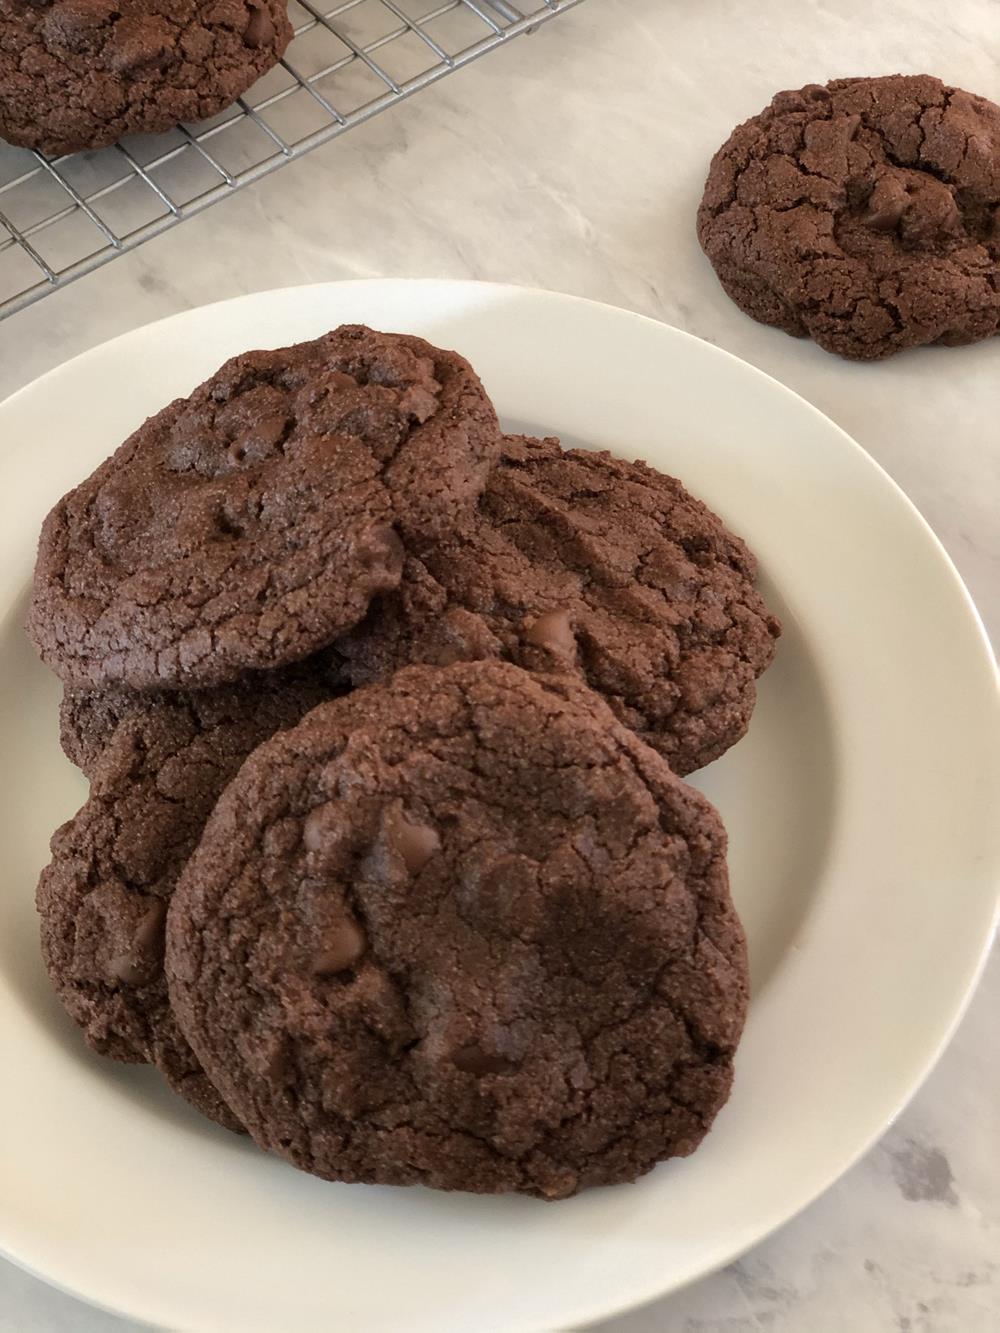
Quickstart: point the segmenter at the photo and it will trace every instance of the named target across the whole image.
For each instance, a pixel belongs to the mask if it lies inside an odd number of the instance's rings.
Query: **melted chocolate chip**
[[[889,233],[895,231],[910,202],[909,196],[901,182],[895,177],[887,176],[878,181],[868,197],[867,207],[861,220],[874,231]]]
[[[569,612],[565,609],[544,613],[525,627],[524,636],[527,642],[544,650],[555,656],[574,661],[576,657],[576,643]]]
[[[123,954],[110,959],[107,966],[108,976],[115,981],[131,986],[141,985],[148,980],[151,974],[150,966],[141,959],[137,959],[130,954]]]
[[[283,443],[291,425],[290,419],[282,413],[275,413],[256,422],[230,446],[229,455],[234,461],[241,462],[254,463],[281,453]]]
[[[312,972],[319,977],[333,975],[352,968],[361,959],[365,952],[367,941],[364,933],[354,921],[346,919],[325,938],[321,951],[314,958],[312,964]]]
[[[947,184],[917,172],[890,168],[879,175],[867,199],[867,206],[861,220],[868,228],[881,233],[898,233],[903,245],[917,249],[944,244],[960,230],[962,219],[953,191]]]
[[[115,980],[123,984],[135,986],[145,984],[157,973],[162,949],[163,932],[166,914],[166,903],[155,899],[137,923],[130,948],[124,953],[111,958],[107,965],[108,974]]]
[[[257,49],[266,45],[273,40],[275,29],[270,17],[265,9],[255,5],[251,5],[250,17],[244,33],[244,42],[252,49]]]
[[[411,819],[399,808],[387,811],[383,824],[390,850],[400,858],[410,876],[416,876],[441,846],[439,835],[434,828]]]
[[[387,524],[379,524],[371,529],[359,540],[356,552],[359,563],[364,570],[383,568],[394,578],[398,578],[402,569],[404,554],[402,542],[393,528]]]
[[[303,843],[307,850],[313,852],[324,851],[331,842],[338,841],[342,822],[338,816],[338,803],[334,801],[315,807],[306,817],[303,824]]]

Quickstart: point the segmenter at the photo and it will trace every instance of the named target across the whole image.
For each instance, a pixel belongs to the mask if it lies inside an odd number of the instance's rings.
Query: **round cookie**
[[[323,705],[254,753],[222,796],[178,885],[167,918],[167,971],[174,1012],[207,1071],[260,1146],[323,1178],[562,1197],[589,1186],[633,1179],[666,1157],[692,1152],[727,1097],[747,1002],[746,944],[728,892],[724,830],[712,806],[615,719],[601,699],[570,677],[532,675],[508,663],[406,668],[392,680]]]
[[[91,777],[91,795],[85,806],[52,837],[52,860],[41,876],[37,894],[43,958],[61,1001],[97,1052],[129,1062],[153,1061],[189,1102],[221,1123],[237,1127],[172,1020],[162,966],[165,910],[178,875],[223,787],[256,744],[297,721],[312,707],[336,693],[340,683],[323,657],[235,685],[197,692],[66,696],[63,708],[63,735],[72,756]]]
[[[236,356],[188,398],[177,400],[145,423],[94,474],[58,503],[43,523],[27,627],[44,661],[72,687],[202,687],[234,681],[246,670],[275,667],[303,659],[358,623],[374,594],[399,583],[405,540],[444,533],[473,506],[502,442],[494,411],[475,373],[464,359],[415,338],[346,325],[310,343]]]
[[[130,134],[163,132],[185,122],[210,118],[232,103],[281,58],[293,34],[283,0],[0,0],[0,137],[11,143],[55,155],[102,147]]]
[[[780,627],[753,586],[757,566],[747,547],[677,481],[640,463],[580,450],[562,451],[558,441],[508,436],[471,525],[406,561],[401,587],[377,601],[365,621],[336,645],[354,685],[382,679],[407,662],[442,664],[455,660],[501,657],[533,670],[576,670],[611,706],[615,714],[684,774],[711,762],[744,735],[756,699],[755,679],[771,661]]]
[[[880,359],[906,348],[934,343],[965,344],[995,335],[1000,329],[1000,106],[927,75],[845,79],[778,94],[766,110],[737,128],[713,159],[698,216],[698,237],[727,293],[746,314],[850,359]]]

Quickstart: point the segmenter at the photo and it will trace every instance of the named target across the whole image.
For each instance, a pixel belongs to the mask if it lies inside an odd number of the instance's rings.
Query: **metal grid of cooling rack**
[[[575,6],[581,0],[338,0],[291,0],[290,15],[295,34],[283,60],[228,110],[212,120],[162,135],[132,138],[107,149],[55,159],[0,144],[0,320],[127,251],[514,38]]]

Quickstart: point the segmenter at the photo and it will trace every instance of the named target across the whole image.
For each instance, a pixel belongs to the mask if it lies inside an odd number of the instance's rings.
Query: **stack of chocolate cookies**
[[[56,835],[38,890],[44,960],[62,1002],[98,1053],[153,1064],[192,1106],[304,1169],[329,1179],[564,1197],[588,1186],[633,1179],[662,1159],[694,1150],[727,1097],[748,998],[745,940],[728,892],[725,833],[715,810],[681,778],[720,755],[744,734],[780,629],[754,588],[755,562],[743,543],[676,481],[642,464],[501,432],[493,407],[468,362],[416,338],[349,326],[297,347],[242,355],[145,424],[45,519],[28,626],[43,659],[63,679],[62,746],[91,780],[91,799]]]

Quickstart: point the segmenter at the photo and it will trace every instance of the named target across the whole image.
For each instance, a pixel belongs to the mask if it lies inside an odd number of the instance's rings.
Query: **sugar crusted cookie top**
[[[574,671],[604,698],[616,715],[667,759],[676,773],[685,774],[715,759],[744,734],[756,700],[755,680],[771,661],[780,628],[754,586],[756,562],[742,541],[677,481],[644,465],[600,453],[561,449],[558,440],[507,436],[503,450],[472,519],[439,544],[418,546],[407,559],[399,588],[377,599],[368,617],[336,645],[355,684],[382,679],[406,663],[504,658],[530,669]]]
[[[260,1145],[328,1178],[560,1197],[592,1184],[632,1179],[666,1156],[693,1151],[727,1095],[747,998],[745,945],[727,890],[724,831],[713,808],[618,722],[598,697],[570,678],[537,677],[502,662],[406,668],[388,685],[361,690],[312,711],[297,727],[257,749],[220,801],[172,899],[167,928],[167,970],[175,1014],[212,1079]]]
[[[928,76],[844,79],[779,94],[765,111],[738,128],[714,157],[698,217],[699,238],[728,293],[747,314],[850,358],[877,359],[906,348],[933,343],[962,344],[993,336],[1000,326],[1000,106]]]
[[[398,583],[406,541],[445,532],[474,503],[501,443],[495,415],[477,377],[464,359],[411,337],[346,326],[308,344],[235,357],[188,398],[176,401],[144,424],[92,476],[60,501],[46,519],[41,535],[28,628],[45,661],[73,687],[201,687],[233,681],[245,670],[274,667],[301,660],[353,626],[363,616],[373,595]]]

